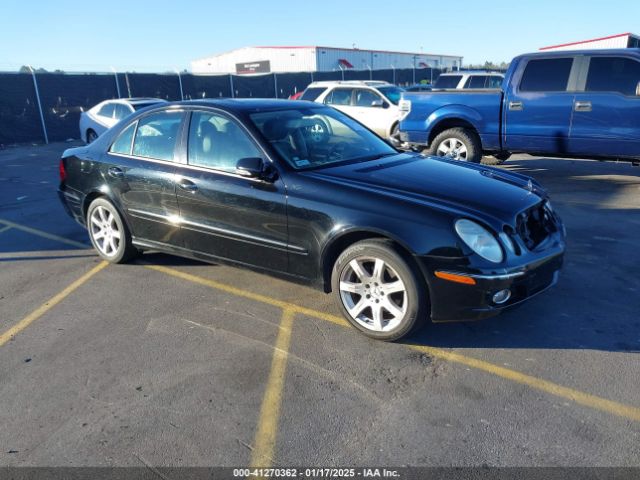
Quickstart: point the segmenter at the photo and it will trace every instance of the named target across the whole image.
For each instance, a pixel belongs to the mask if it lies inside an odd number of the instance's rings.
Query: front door
[[[528,61],[519,81],[515,78],[505,96],[504,132],[506,149],[514,152],[521,151],[532,153],[566,153],[569,149],[569,135],[571,118],[575,93],[570,91],[569,84],[574,60],[571,56],[560,58],[535,59]]]
[[[638,90],[640,79],[640,62],[632,58],[616,56],[595,56],[590,59],[584,92],[576,93],[570,139],[571,153],[578,155],[640,158],[640,98]]]
[[[242,126],[222,112],[218,113],[199,111],[194,111],[191,115],[188,137],[188,165],[177,167],[177,192],[184,247],[214,259],[222,259],[274,271],[286,271],[288,266],[287,247],[287,223],[285,186],[281,179],[270,182],[243,177],[234,173],[237,160],[244,158],[266,157]]]
[[[106,172],[110,187],[119,200],[135,240],[174,246],[180,246],[179,226],[176,222],[179,212],[175,189],[175,177],[176,165],[175,158],[176,146],[185,112],[175,111],[164,111],[146,115],[126,128],[112,145],[106,155],[108,164]]]

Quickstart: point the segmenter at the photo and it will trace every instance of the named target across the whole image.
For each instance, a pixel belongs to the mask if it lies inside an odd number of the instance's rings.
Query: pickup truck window
[[[573,62],[573,58],[555,58],[553,59],[541,59],[531,60],[527,63],[520,85],[520,91],[525,92],[551,92],[566,91]]]
[[[624,95],[635,96],[637,87],[640,80],[640,63],[629,58],[615,57],[591,57],[585,90],[589,92],[617,92]]]
[[[457,87],[462,77],[461,75],[444,75],[439,77],[435,84],[434,88],[441,89],[453,89]]]

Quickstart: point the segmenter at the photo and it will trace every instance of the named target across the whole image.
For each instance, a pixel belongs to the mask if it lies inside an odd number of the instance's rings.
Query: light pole
[[[391,66],[391,67],[393,71],[393,82],[391,83],[396,84],[396,80],[395,67],[392,63]]]
[[[114,74],[115,81],[116,85],[117,93],[119,99],[121,98],[121,94],[118,80],[117,73],[114,67],[112,66],[110,67]]]
[[[343,65],[338,64],[339,69],[340,68],[342,75],[342,81],[344,81],[344,70],[342,66]]]
[[[27,65],[32,75],[33,82],[35,90],[39,111],[44,138],[47,145],[49,141],[45,121],[42,107],[39,92],[39,90],[36,78],[35,72],[31,66],[32,65]]]

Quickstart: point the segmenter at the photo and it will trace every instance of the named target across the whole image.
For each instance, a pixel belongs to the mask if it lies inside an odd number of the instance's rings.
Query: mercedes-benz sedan
[[[361,124],[334,109],[310,102],[278,100],[205,100],[152,106],[132,115],[87,146],[66,150],[60,163],[60,197],[68,213],[87,228],[92,243],[101,257],[113,263],[125,262],[146,249],[254,269],[333,292],[347,320],[365,334],[383,341],[403,337],[430,317],[435,321],[478,319],[494,315],[541,292],[557,282],[565,247],[564,228],[541,186],[528,177],[498,169],[398,151]]]

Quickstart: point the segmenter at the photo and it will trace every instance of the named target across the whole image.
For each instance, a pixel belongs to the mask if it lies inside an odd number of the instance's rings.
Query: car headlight
[[[503,261],[503,252],[496,238],[486,229],[475,222],[466,219],[462,219],[455,222],[455,230],[463,241],[476,253],[487,260],[494,263],[499,263]]]

